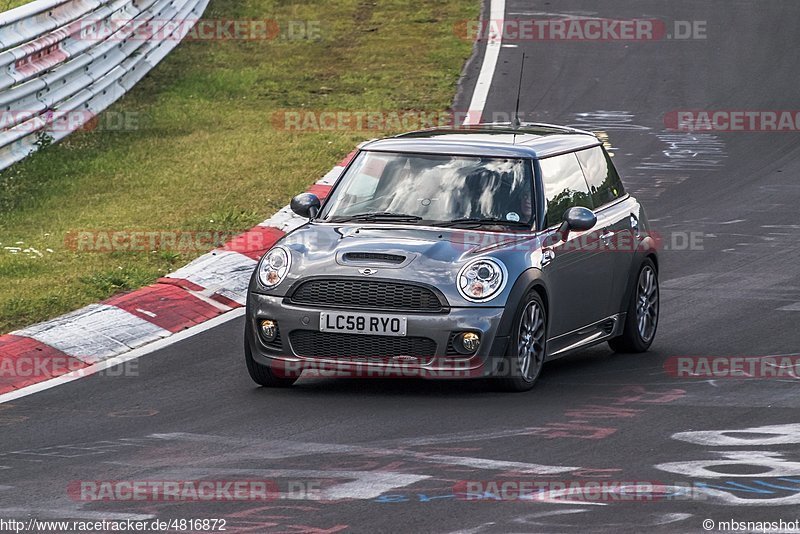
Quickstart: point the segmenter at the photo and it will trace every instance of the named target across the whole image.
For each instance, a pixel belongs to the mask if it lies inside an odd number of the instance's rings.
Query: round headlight
[[[275,247],[266,253],[259,266],[259,270],[258,274],[259,280],[264,287],[271,288],[277,286],[285,277],[289,270],[291,262],[291,257],[288,251],[282,247]]]
[[[498,260],[486,258],[475,260],[466,264],[460,271],[457,277],[457,286],[460,293],[465,299],[476,302],[489,300],[499,294],[505,285],[507,276],[505,266]]]

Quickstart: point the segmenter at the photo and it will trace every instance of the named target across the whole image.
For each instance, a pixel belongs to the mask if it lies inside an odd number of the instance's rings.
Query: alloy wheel
[[[654,335],[658,320],[659,304],[659,299],[658,286],[655,271],[647,264],[640,272],[637,288],[637,305],[636,309],[638,330],[641,339],[646,343],[650,341]]]
[[[544,313],[538,302],[533,301],[528,303],[523,311],[519,325],[517,357],[519,369],[524,380],[531,381],[536,377],[544,361],[545,349],[545,318]]]

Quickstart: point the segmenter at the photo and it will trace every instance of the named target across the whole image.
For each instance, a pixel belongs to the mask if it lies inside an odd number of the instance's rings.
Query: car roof
[[[479,156],[529,158],[541,158],[600,145],[600,141],[590,132],[567,127],[540,123],[524,123],[516,128],[509,123],[491,123],[449,128],[434,128],[405,133],[394,137],[372,141],[363,146],[362,150],[372,151]]]

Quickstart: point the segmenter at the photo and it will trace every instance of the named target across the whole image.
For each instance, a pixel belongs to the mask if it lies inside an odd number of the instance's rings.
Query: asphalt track
[[[665,131],[664,114],[679,109],[797,110],[796,26],[800,5],[792,1],[621,2],[608,1],[507,2],[506,18],[571,16],[707,21],[707,39],[644,42],[521,42],[502,48],[484,116],[513,110],[522,49],[528,55],[521,109],[525,118],[574,125],[606,133],[628,188],[645,203],[654,226],[672,246],[662,253],[662,314],[656,343],[645,355],[614,355],[604,346],[549,364],[534,391],[516,395],[496,393],[479,383],[305,378],[288,392],[254,388],[243,367],[240,318],[141,358],[124,376],[92,376],[0,406],[0,518],[225,518],[231,532],[703,532],[702,520],[772,521],[800,519],[800,398],[796,379],[753,380],[677,378],[665,371],[672,356],[761,356],[800,353],[800,258],[797,201],[800,196],[800,147],[796,133],[738,132],[697,135]],[[272,480],[286,493],[289,484],[303,480],[322,489],[323,500],[292,498],[265,502],[82,502],[69,496],[69,483],[84,480]],[[673,495],[680,484],[703,488],[697,495],[655,499],[566,499],[556,491],[539,500],[464,499],[454,495],[463,481],[547,481],[551,490],[560,481],[656,482]],[[481,57],[470,63],[455,108],[466,106]],[[684,250],[686,236],[695,236],[694,250]]]

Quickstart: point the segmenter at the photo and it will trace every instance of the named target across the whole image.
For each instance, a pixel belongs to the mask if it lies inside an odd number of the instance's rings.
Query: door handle
[[[607,245],[611,244],[609,242],[611,238],[615,235],[615,232],[611,231],[607,231],[599,236],[600,240],[606,245]]]
[[[550,263],[555,257],[555,252],[551,249],[545,249],[542,251],[541,266],[544,267]]]

